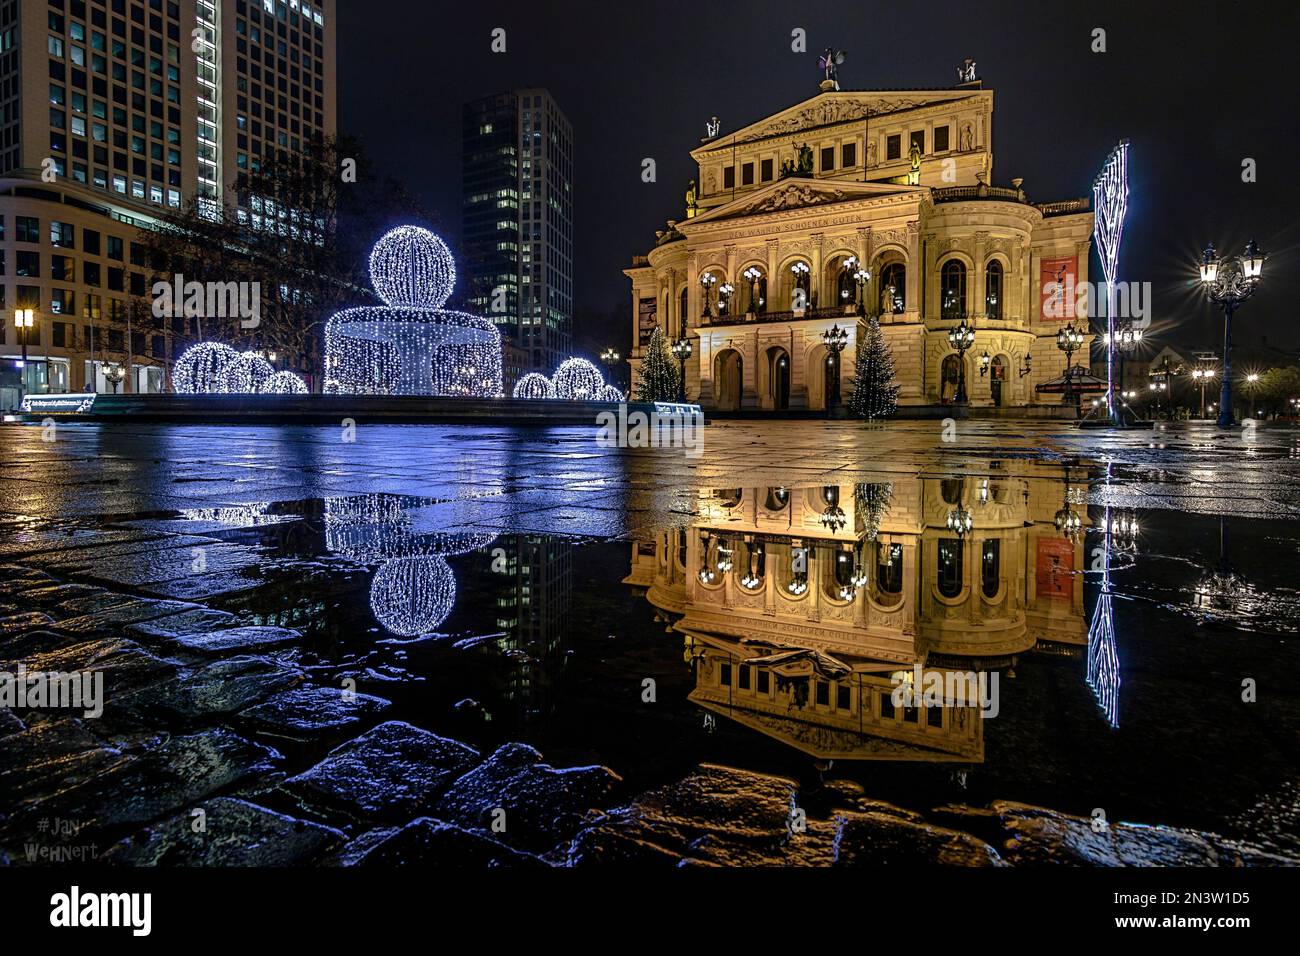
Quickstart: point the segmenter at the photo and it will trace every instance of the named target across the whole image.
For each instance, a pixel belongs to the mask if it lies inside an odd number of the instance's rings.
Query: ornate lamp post
[[[857,315],[861,318],[865,318],[866,314],[865,302],[866,292],[866,288],[871,278],[871,271],[865,268],[859,267],[853,272],[853,278],[857,285]]]
[[[1064,400],[1065,404],[1075,404],[1075,397],[1073,387],[1073,371],[1072,356],[1083,344],[1085,337],[1083,331],[1075,328],[1071,321],[1068,325],[1058,331],[1057,340],[1057,347],[1066,354],[1066,378]]]
[[[711,273],[706,273],[700,277],[700,281],[702,288],[702,307],[701,318],[707,321],[710,316],[710,305],[711,291],[713,286],[718,283],[718,278]]]
[[[1021,379],[1032,372],[1032,354],[1027,351],[1024,357],[1022,366],[1018,370],[1018,375]]]
[[[735,287],[731,283],[727,282],[719,286],[719,315],[729,315],[730,301],[735,291]]]
[[[958,382],[957,389],[954,399],[954,404],[968,404],[966,389],[964,357],[964,353],[973,346],[975,338],[974,329],[967,324],[963,317],[959,325],[949,330],[948,337],[951,347],[958,352]]]
[[[991,358],[987,348],[982,354],[980,358],[980,376],[982,378],[989,374],[989,370],[991,366]]]
[[[20,308],[15,310],[15,325],[18,331],[21,343],[21,355],[20,366],[22,370],[20,394],[20,401],[25,398],[28,391],[29,376],[28,363],[28,342],[34,322],[34,310]]]
[[[1205,391],[1206,384],[1216,375],[1216,370],[1208,367],[1193,369],[1191,374],[1195,384],[1200,386],[1200,418],[1206,418]]]
[[[120,386],[126,377],[126,370],[121,364],[114,364],[109,367],[105,373],[106,379],[113,384],[114,394],[117,394]]]
[[[686,378],[685,365],[687,360],[693,352],[693,347],[688,337],[684,336],[676,341],[671,348],[674,356],[678,358],[680,365],[679,392],[679,402],[686,403]]]
[[[804,294],[802,302],[802,308],[810,308],[808,284],[811,270],[809,265],[802,261],[797,261],[791,265],[791,270],[794,276],[795,292],[803,290]],[[798,301],[798,295],[794,298]]]
[[[763,276],[762,270],[755,266],[751,266],[744,271],[742,275],[751,285],[750,311],[757,315],[760,309],[763,304],[760,300],[759,291],[759,284]]]
[[[619,352],[610,347],[608,347],[601,352],[600,357],[601,361],[607,368],[611,377],[613,377],[614,370],[618,364],[621,357]]]
[[[1217,425],[1221,428],[1231,428],[1234,423],[1231,390],[1231,326],[1233,314],[1238,306],[1254,294],[1261,276],[1265,257],[1252,238],[1241,255],[1222,262],[1212,244],[1208,245],[1203,255],[1200,271],[1201,281],[1210,300],[1221,305],[1224,312],[1224,333],[1223,376]]]
[[[836,324],[831,329],[824,332],[822,338],[828,350],[827,362],[831,367],[831,393],[828,411],[839,405],[841,399],[840,386],[840,354],[846,346],[848,339],[848,333]]]
[[[1257,417],[1256,398],[1260,377],[1258,373],[1248,373],[1245,377],[1245,387],[1251,399],[1251,404],[1252,408],[1251,413],[1252,418]]]

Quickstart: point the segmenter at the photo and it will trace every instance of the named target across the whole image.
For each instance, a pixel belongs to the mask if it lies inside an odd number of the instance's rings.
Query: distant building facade
[[[570,123],[546,89],[526,89],[500,93],[467,103],[463,109],[462,140],[462,231],[465,256],[460,268],[465,275],[469,310],[491,317],[500,327],[504,342],[517,346],[529,356],[524,370],[550,374],[572,351],[574,270],[573,247],[573,131]]]
[[[670,221],[652,250],[624,271],[631,283],[631,364],[635,379],[650,332],[659,325],[672,340],[688,334],[694,349],[687,366],[687,394],[710,409],[824,409],[834,388],[823,333],[837,325],[850,333],[839,367],[842,401],[849,398],[857,339],[865,327],[855,314],[860,293],[865,314],[877,314],[894,355],[902,405],[944,404],[955,397],[960,367],[947,333],[964,318],[975,330],[975,342],[964,358],[966,390],[972,405],[1021,406],[1039,402],[1034,386],[1064,374],[1066,356],[1055,347],[1056,333],[1071,320],[1080,323],[1074,302],[1063,299],[1086,284],[1093,218],[1087,198],[1048,203],[1030,203],[1020,179],[1005,187],[993,185],[992,94],[976,81],[945,90],[843,91],[831,89],[727,135],[708,139],[691,154],[699,170],[683,221]],[[864,265],[872,274],[861,294],[853,274]]]

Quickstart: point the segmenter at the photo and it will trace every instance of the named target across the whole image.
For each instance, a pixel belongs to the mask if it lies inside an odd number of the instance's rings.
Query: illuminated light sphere
[[[610,384],[606,384],[597,394],[598,400],[609,402],[622,402],[625,398],[624,394],[616,387]]]
[[[239,360],[239,353],[227,345],[213,342],[201,342],[187,349],[175,362],[172,375],[172,388],[176,394],[203,394],[219,392],[218,380],[225,368]]]
[[[279,371],[270,376],[263,382],[259,391],[263,393],[274,394],[306,394],[308,389],[302,378],[290,371]]]
[[[571,400],[596,400],[605,383],[602,375],[595,365],[586,359],[578,358],[569,358],[562,363],[552,377],[551,382],[556,398]]]
[[[388,233],[374,246],[370,259],[372,285],[386,306],[346,309],[332,316],[325,325],[326,350],[323,389],[328,394],[494,397],[502,396],[501,337],[495,325],[483,317],[442,309],[455,280],[455,265],[445,244],[435,235],[418,227],[402,226]]]
[[[549,378],[539,373],[531,372],[522,376],[515,385],[512,395],[517,399],[547,399],[555,397],[553,388]]]
[[[415,309],[442,308],[451,292],[456,278],[455,262],[446,244],[434,233],[416,226],[401,226],[387,233],[373,247],[369,261],[371,280],[376,293],[390,307]]]
[[[370,589],[370,605],[377,621],[389,632],[402,637],[416,637],[433,631],[447,618],[455,602],[457,588],[453,573],[445,558],[437,555],[419,555],[392,559],[381,566],[373,578]]]
[[[275,370],[268,361],[256,353],[244,352],[237,355],[235,359],[224,366],[217,377],[216,390],[223,393],[247,394],[262,391],[263,384],[275,374]]]

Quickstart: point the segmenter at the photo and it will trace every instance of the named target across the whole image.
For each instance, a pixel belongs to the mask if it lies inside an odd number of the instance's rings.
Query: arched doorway
[[[828,351],[825,345],[819,345],[808,352],[805,380],[807,384],[807,401],[809,410],[820,410],[826,408],[831,394],[831,380],[828,370]]]
[[[738,410],[741,406],[743,375],[743,358],[737,350],[728,348],[718,354],[714,363],[714,392],[716,409],[724,411]]]
[[[1002,407],[1004,403],[1004,389],[1009,387],[1006,383],[1006,374],[1009,366],[1006,357],[1000,354],[992,358],[989,369],[990,381],[990,392],[992,403],[995,407]]]
[[[950,404],[955,401],[958,387],[960,361],[955,353],[947,354],[942,363],[941,372],[940,403],[945,404]]]
[[[764,407],[777,410],[786,410],[789,406],[790,378],[790,360],[786,349],[774,345],[765,352],[766,385]]]

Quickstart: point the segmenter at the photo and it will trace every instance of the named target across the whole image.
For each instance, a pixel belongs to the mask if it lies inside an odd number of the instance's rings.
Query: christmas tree
[[[853,391],[849,405],[850,412],[854,417],[873,420],[890,416],[896,411],[899,387],[895,379],[895,370],[891,352],[875,315],[868,319],[866,335],[859,334],[856,355],[856,365],[852,383]]]
[[[678,400],[679,372],[676,361],[661,328],[657,327],[652,331],[641,367],[639,380],[636,391],[637,400],[643,402],[669,402]]]

